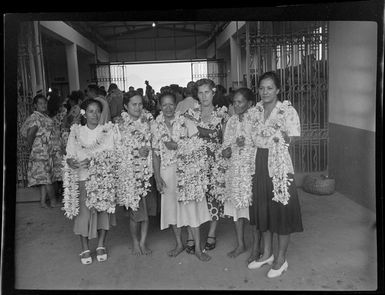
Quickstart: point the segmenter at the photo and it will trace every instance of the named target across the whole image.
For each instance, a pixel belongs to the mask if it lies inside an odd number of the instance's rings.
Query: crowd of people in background
[[[300,133],[298,114],[288,101],[279,102],[280,83],[276,73],[268,72],[260,77],[258,85],[259,103],[256,94],[246,87],[228,91],[208,78],[190,82],[184,87],[174,84],[162,87],[157,94],[147,80],[145,89],[131,87],[126,93],[113,83],[106,89],[90,83],[85,91],[74,91],[66,98],[60,97],[55,90],[46,96],[38,95],[33,100],[35,111],[28,117],[21,130],[31,149],[28,167],[28,186],[40,186],[41,208],[56,207],[58,201],[64,204],[65,215],[74,220],[74,233],[80,237],[82,248],[80,259],[83,264],[93,263],[88,240],[98,238],[96,257],[99,262],[107,260],[106,237],[111,226],[116,225],[115,206],[124,206],[130,219],[129,225],[133,244],[132,253],[137,256],[152,254],[146,243],[149,224],[148,216],[155,215],[156,194],[161,195],[161,229],[172,227],[177,246],[168,253],[172,258],[184,251],[205,262],[212,258],[206,253],[216,247],[216,230],[220,219],[226,216],[233,218],[236,237],[236,247],[228,253],[228,257],[236,257],[247,250],[243,236],[245,219],[252,225],[254,241],[248,263],[248,269],[261,268],[264,264],[273,265],[268,273],[269,278],[280,276],[288,267],[286,255],[290,234],[303,231],[299,204],[293,176],[294,171],[287,148]],[[206,222],[211,223],[203,248],[200,239],[200,225]],[[187,240],[184,244],[181,239],[182,228],[187,228]],[[273,235],[278,237],[278,245],[272,249]]]

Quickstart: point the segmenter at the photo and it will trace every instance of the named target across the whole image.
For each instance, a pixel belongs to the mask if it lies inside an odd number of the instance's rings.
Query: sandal
[[[214,240],[214,243],[208,243],[207,240],[204,248],[204,250],[208,251],[211,250],[213,250],[216,246],[216,237],[209,237],[208,235],[207,239],[209,239],[209,238]]]
[[[103,250],[104,253],[102,254],[97,254],[97,256],[96,256],[98,261],[101,262],[106,261],[107,259],[107,255],[105,247],[100,247],[96,248],[96,251],[101,250]]]
[[[195,254],[195,244],[193,245],[186,245],[186,252],[189,254]],[[190,241],[196,242],[195,241],[190,239],[190,240],[185,241],[188,243]]]
[[[89,253],[90,253],[90,250],[86,250],[82,252],[78,255],[81,257],[81,263],[84,264],[91,264],[92,262],[92,258],[91,256],[84,258],[86,257],[82,257],[84,254]]]

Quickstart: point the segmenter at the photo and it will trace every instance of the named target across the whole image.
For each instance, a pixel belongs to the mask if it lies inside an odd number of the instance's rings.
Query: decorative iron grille
[[[274,71],[280,76],[281,82],[280,98],[291,102],[299,114],[301,125],[301,139],[290,147],[294,167],[296,172],[315,172],[327,170],[328,136],[328,106],[327,102],[328,84],[328,64],[327,60],[328,26],[326,22],[307,22],[306,28],[296,32],[290,31],[290,22],[280,23],[281,31],[272,33],[260,33],[264,22],[258,22],[254,31],[246,42],[250,49],[250,59],[249,64],[251,87],[257,93],[256,87],[259,76],[266,71]]]
[[[226,63],[222,60],[209,60],[211,61],[195,62],[191,62],[191,67],[192,81],[196,81],[203,78],[207,78],[213,80],[216,85],[221,85],[227,88],[226,77]]]
[[[27,177],[28,162],[30,153],[30,149],[27,144],[26,140],[20,135],[20,130],[27,117],[33,112],[33,104],[32,100],[34,95],[33,90],[32,80],[33,71],[35,71],[34,64],[34,51],[32,39],[34,35],[32,24],[33,23],[27,22],[20,24],[20,29],[18,43],[18,57],[17,80],[18,89],[17,96],[17,110],[18,108],[17,118],[17,187],[26,187],[28,182]]]

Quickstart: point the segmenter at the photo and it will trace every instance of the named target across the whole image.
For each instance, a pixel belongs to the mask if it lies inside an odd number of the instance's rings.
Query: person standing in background
[[[98,86],[93,84],[89,84],[91,85],[88,85],[87,94],[88,99],[94,99],[99,101],[102,105],[103,110],[100,116],[100,119],[99,124],[103,125],[111,120],[110,108],[105,97],[103,97],[101,91],[100,91]],[[82,103],[81,108],[84,109],[86,104],[87,99]]]
[[[122,91],[120,91],[117,85],[113,83],[109,86],[107,98],[106,99],[109,104],[110,108],[111,118],[114,123],[118,116],[120,116],[123,109],[123,95]]]
[[[192,109],[196,107],[196,105],[200,103],[199,102],[195,97],[196,97],[196,92],[195,83],[194,81],[190,81],[187,85],[184,95],[185,95],[185,98],[177,104],[176,111],[182,114],[186,112],[188,109]]]

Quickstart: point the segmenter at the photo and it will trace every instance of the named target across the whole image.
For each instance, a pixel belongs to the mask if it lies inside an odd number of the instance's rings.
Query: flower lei
[[[174,142],[178,143],[186,137],[186,133],[185,122],[184,117],[177,112],[175,114],[175,118],[170,122],[173,126],[172,135],[166,124],[163,112],[160,112],[155,121],[155,129],[153,135],[155,140],[159,140],[160,145],[158,150],[155,151],[156,154],[161,157],[161,167],[164,168],[173,164],[177,163],[177,152],[174,150],[170,150],[165,147],[164,142],[168,142],[172,139]]]
[[[293,180],[293,179],[288,178],[288,174],[289,168],[287,163],[286,163],[284,155],[288,153],[288,144],[285,143],[281,133],[285,125],[285,117],[291,104],[288,100],[283,101],[278,110],[276,118],[269,120],[268,124],[263,124],[263,102],[258,102],[253,111],[255,112],[255,131],[258,136],[269,137],[276,135],[272,138],[271,147],[268,151],[272,153],[272,164],[273,174],[272,178],[274,195],[273,200],[277,202],[280,202],[285,205],[287,204],[290,197],[288,191],[288,187]]]
[[[226,127],[227,128],[224,146],[230,146],[232,150],[231,158],[228,160],[228,167],[225,178],[226,180],[226,189],[225,200],[230,200],[237,209],[250,207],[252,200],[252,176],[255,172],[255,164],[254,160],[255,148],[251,139],[252,129],[252,122],[248,113],[245,113],[242,121],[239,120],[239,116],[237,115],[230,119]],[[242,137],[245,138],[245,144],[243,147],[239,147],[236,140]]]
[[[105,211],[108,213],[114,213],[116,204],[115,194],[116,192],[116,152],[113,150],[106,150],[95,154],[95,156],[91,158],[89,169],[89,179],[85,185],[87,192],[87,198],[85,203],[88,208],[92,208],[98,211]]]
[[[208,122],[203,122],[201,118],[201,108],[198,104],[194,109],[188,109],[186,117],[194,121],[198,127],[215,131],[209,134],[213,141],[205,141],[205,146],[215,155],[212,157],[208,157],[209,173],[211,177],[209,177],[209,194],[222,203],[226,200],[225,175],[225,171],[227,167],[227,162],[222,156],[222,147],[219,134],[222,132],[222,122],[226,122],[229,118],[225,105],[220,108],[214,108],[211,118],[213,118]]]
[[[151,189],[150,178],[152,175],[152,157],[150,152],[148,157],[145,158],[140,156],[139,151],[140,147],[146,147],[151,148],[151,132],[149,126],[149,122],[152,118],[151,114],[144,113],[138,120],[134,121],[130,117],[126,112],[122,112],[122,119],[119,125],[122,137],[118,150],[119,159],[117,173],[117,201],[118,205],[127,207],[126,209],[130,208],[135,211],[139,208],[139,202],[141,198],[146,196]]]
[[[71,131],[74,132],[75,145],[84,150],[84,152],[90,156],[89,178],[87,179],[85,184],[87,193],[86,206],[91,210],[95,210],[99,212],[104,211],[111,213],[115,213],[115,190],[114,167],[116,160],[114,151],[105,151],[99,152],[97,151],[104,142],[107,136],[115,127],[111,122],[102,127],[95,141],[91,144],[85,144],[79,136],[80,125],[75,124],[71,127]],[[64,205],[62,209],[65,211],[65,216],[71,219],[79,214],[79,194],[78,175],[76,170],[70,168],[66,161],[68,158],[72,158],[72,155],[66,155],[63,159],[63,180],[64,194],[63,201]]]
[[[272,177],[274,197],[271,199],[277,202],[281,202],[282,204],[287,205],[290,197],[288,190],[288,188],[293,180],[287,176],[289,170],[287,164],[286,164],[284,155],[288,149],[289,144],[286,144],[281,134],[279,134],[273,139],[274,143],[271,150],[273,154],[273,179]]]
[[[192,201],[200,202],[205,198],[205,194],[207,191],[209,182],[208,177],[208,159],[204,141],[195,135],[194,137],[188,138],[180,142],[177,154],[177,179],[178,201],[185,204]]]

